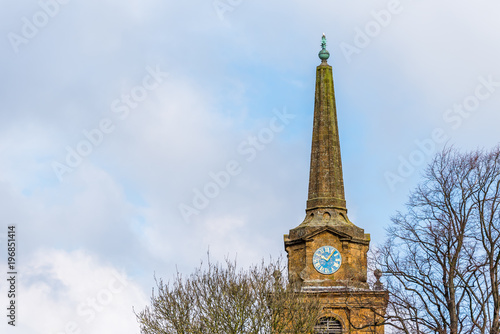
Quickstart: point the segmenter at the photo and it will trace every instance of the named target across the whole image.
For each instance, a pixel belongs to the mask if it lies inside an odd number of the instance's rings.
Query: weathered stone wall
[[[318,292],[323,309],[321,317],[332,317],[340,321],[342,325],[344,333],[359,334],[373,333],[376,334],[384,334],[383,318],[387,304],[389,294],[385,291],[374,291],[370,290],[362,291],[354,291],[344,290],[346,291],[326,292]],[[312,292],[306,292],[305,296],[312,294]]]
[[[368,242],[361,243],[345,240],[347,238],[335,234],[331,231],[327,229],[301,242],[291,243],[287,246],[285,238],[285,248],[288,254],[288,264],[289,278],[295,283],[299,283],[304,286],[343,286],[347,285],[366,288],[367,276],[367,262]],[[329,275],[325,275],[318,272],[313,265],[313,256],[315,251],[319,248],[326,245],[336,247],[342,257],[342,264],[336,273]],[[295,281],[300,279],[300,283]]]

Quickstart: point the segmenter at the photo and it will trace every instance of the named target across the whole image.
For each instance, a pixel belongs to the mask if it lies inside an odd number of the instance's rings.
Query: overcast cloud
[[[177,270],[189,274],[210,252],[213,259],[236,258],[241,266],[284,255],[283,235],[303,221],[306,204],[315,76],[322,32],[328,37],[329,64],[333,66],[349,219],[372,235],[372,246],[382,242],[391,216],[403,206],[424,167],[435,152],[447,144],[466,149],[491,148],[499,143],[500,67],[500,4],[495,0],[472,1],[282,1],[212,0],[183,2],[151,0],[101,1],[51,0],[0,1],[0,51],[0,251],[1,277],[6,276],[6,226],[17,225],[18,251],[18,333],[139,333],[132,307],[139,311],[148,303],[154,274],[169,279]],[[7,293],[4,284],[0,285],[0,303],[5,311]],[[1,330],[13,331],[2,315]]]

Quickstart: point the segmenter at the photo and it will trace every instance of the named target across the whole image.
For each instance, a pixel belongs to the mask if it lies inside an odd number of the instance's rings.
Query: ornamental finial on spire
[[[319,57],[322,61],[322,63],[327,63],[327,59],[328,59],[330,55],[328,51],[326,49],[326,37],[324,33],[323,33],[321,46],[322,48],[318,55]]]

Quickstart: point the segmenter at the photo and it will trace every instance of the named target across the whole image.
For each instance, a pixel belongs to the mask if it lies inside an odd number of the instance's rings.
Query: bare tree
[[[157,281],[157,293],[152,295],[151,304],[137,315],[141,328],[141,333],[148,334],[218,334],[222,333],[229,334],[294,333],[310,333],[319,318],[320,306],[318,297],[311,295],[305,296],[288,288],[287,282],[281,274],[282,269],[278,263],[263,264],[244,270],[238,270],[235,262],[226,261],[225,265],[215,264],[209,261],[206,268],[202,266],[185,279],[179,273],[172,283],[165,283],[161,280]]]
[[[500,258],[500,149],[496,148],[490,152],[479,151],[462,153],[452,148],[447,148],[437,155],[426,170],[421,184],[411,193],[406,212],[400,212],[392,219],[393,223],[388,230],[388,241],[379,249],[378,264],[386,276],[386,282],[390,295],[386,318],[387,323],[393,326],[396,333],[431,333],[448,334],[469,333],[500,334],[499,266]]]

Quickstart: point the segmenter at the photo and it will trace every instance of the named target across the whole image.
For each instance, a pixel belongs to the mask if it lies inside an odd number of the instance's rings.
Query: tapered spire
[[[312,144],[309,185],[309,190],[306,211],[309,211],[322,208],[332,208],[347,212],[345,200],[340,145],[333,82],[332,67],[326,62],[330,55],[326,48],[326,38],[323,33],[322,42],[322,49],[319,53],[319,57],[323,62],[317,67]]]

